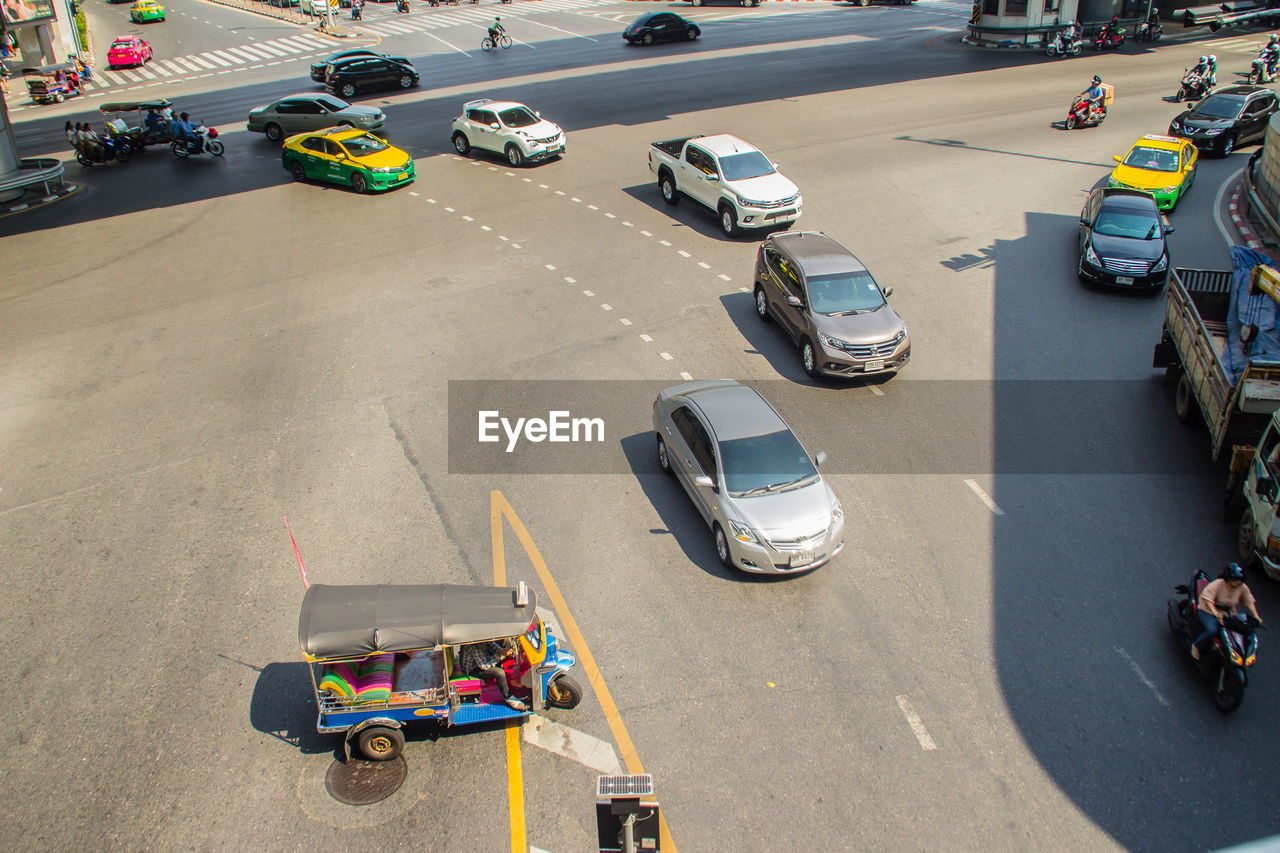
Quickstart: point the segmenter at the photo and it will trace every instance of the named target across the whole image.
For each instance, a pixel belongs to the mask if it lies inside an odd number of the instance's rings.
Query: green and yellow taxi
[[[130,19],[137,24],[152,21],[164,22],[166,13],[164,6],[154,0],[138,0],[130,7]]]
[[[1118,164],[1110,176],[1108,186],[1135,189],[1150,193],[1155,199],[1160,210],[1172,211],[1194,181],[1199,152],[1188,139],[1152,134],[1140,138],[1123,157],[1117,154],[1114,158]]]
[[[284,140],[282,152],[282,165],[298,181],[313,179],[350,186],[357,192],[385,190],[412,182],[416,176],[413,160],[406,152],[392,146],[373,134],[346,126],[337,126],[318,131],[293,135]]]

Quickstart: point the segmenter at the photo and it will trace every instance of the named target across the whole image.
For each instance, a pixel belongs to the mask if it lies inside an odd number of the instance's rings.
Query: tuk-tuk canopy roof
[[[24,67],[21,72],[22,75],[43,75],[52,74],[61,71],[77,71],[77,66],[72,62],[66,62],[34,67]]]
[[[171,102],[166,99],[160,99],[155,101],[112,103],[104,104],[99,106],[99,111],[104,113],[111,112],[128,112],[152,109],[159,110],[172,106]]]
[[[406,651],[513,637],[525,632],[535,617],[536,597],[531,589],[525,606],[515,605],[517,591],[511,588],[459,585],[315,585],[310,586],[303,600],[299,622],[299,643],[304,656],[311,661],[361,657],[376,653]]]

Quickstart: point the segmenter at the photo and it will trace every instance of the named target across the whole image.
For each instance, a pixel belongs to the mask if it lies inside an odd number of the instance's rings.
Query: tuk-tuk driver
[[[150,108],[145,119],[145,127],[148,133],[153,136],[157,136],[161,134],[163,129],[163,121],[158,113],[154,108]]]
[[[508,706],[519,711],[526,710],[525,703],[511,695],[509,684],[501,664],[504,660],[514,657],[514,650],[508,646],[496,641],[463,645],[460,657],[460,668],[462,672],[473,677],[494,679]]]

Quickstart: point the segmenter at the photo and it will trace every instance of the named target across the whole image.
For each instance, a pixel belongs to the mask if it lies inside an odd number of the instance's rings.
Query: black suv
[[[357,48],[343,50],[330,55],[310,65],[310,77],[313,81],[324,83],[328,66],[350,58],[361,57],[373,57],[384,58],[404,64],[411,64],[408,59],[401,57],[389,56],[367,49]]]
[[[353,56],[328,65],[326,69],[325,84],[327,90],[349,99],[362,90],[397,87],[405,89],[418,85],[419,75],[408,60],[399,60],[381,56]]]
[[[1268,121],[1277,110],[1277,96],[1270,88],[1251,85],[1235,85],[1216,90],[1193,107],[1174,118],[1169,127],[1169,135],[1190,139],[1200,150],[1211,150],[1226,157],[1239,145],[1262,141]]]
[[[668,12],[646,12],[635,19],[623,33],[623,38],[632,44],[642,43],[647,45],[657,41],[693,40],[699,37],[701,33],[700,28],[692,22],[676,14]]]
[[[1083,281],[1127,288],[1157,291],[1166,283],[1169,261],[1165,237],[1175,229],[1164,224],[1153,195],[1139,190],[1107,187],[1092,190],[1080,215],[1078,244],[1080,253],[1078,275]]]

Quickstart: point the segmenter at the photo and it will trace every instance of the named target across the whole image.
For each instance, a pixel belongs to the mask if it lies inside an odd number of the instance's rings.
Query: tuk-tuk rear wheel
[[[382,726],[370,726],[357,734],[357,744],[361,753],[368,759],[372,761],[385,761],[393,759],[400,755],[404,746],[404,735],[400,730]]]
[[[64,101],[64,95],[60,92],[54,94],[53,98],[55,103],[60,103]]]
[[[551,680],[547,688],[545,704],[550,707],[565,709],[573,709],[581,702],[583,694],[581,686],[571,677],[561,674]]]

